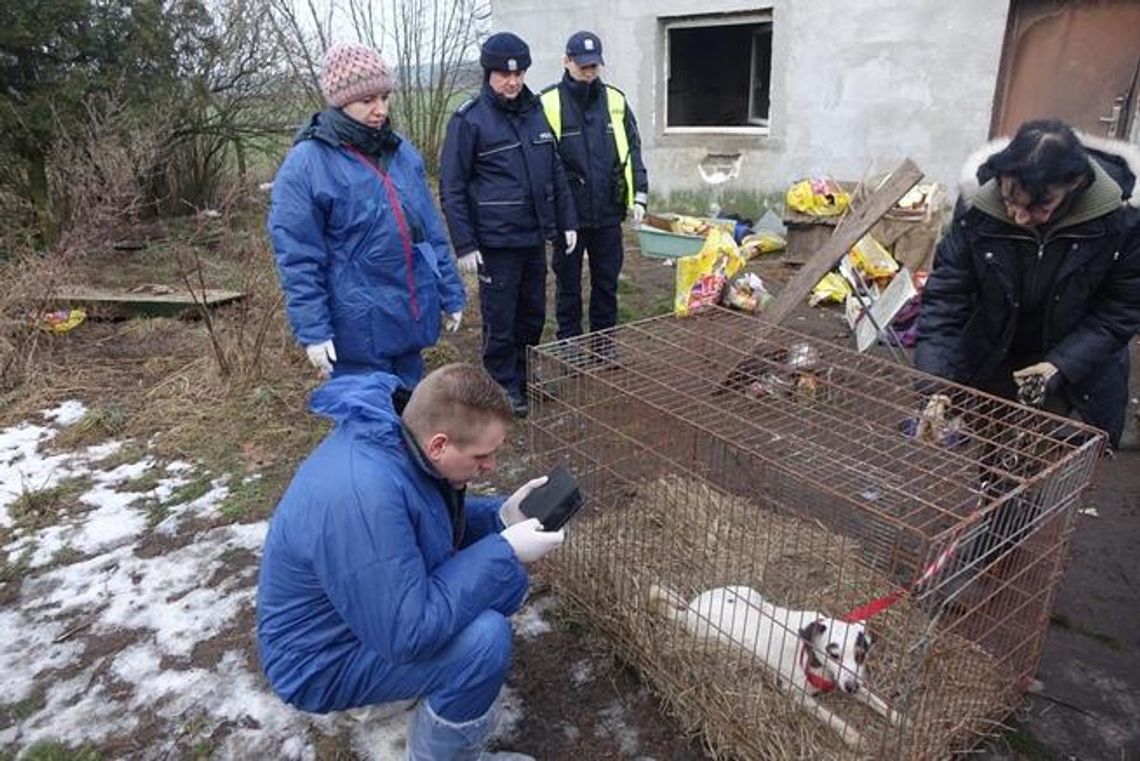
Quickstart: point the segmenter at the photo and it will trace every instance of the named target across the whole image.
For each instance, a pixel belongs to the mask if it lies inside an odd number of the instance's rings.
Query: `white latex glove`
[[[561,528],[555,532],[549,532],[543,531],[538,518],[529,518],[521,522],[512,525],[502,531],[501,535],[511,546],[520,562],[527,563],[533,562],[543,557],[560,546],[564,540],[564,532]]]
[[[458,266],[461,272],[471,274],[478,272],[478,267],[484,263],[480,251],[476,250],[459,257],[458,262]]]
[[[444,324],[445,329],[449,332],[453,333],[457,332],[461,324],[463,315],[462,311],[447,314]]]
[[[1043,361],[1013,372],[1013,378],[1017,386],[1017,398],[1019,402],[1034,407],[1040,407],[1045,403],[1052,380],[1057,376],[1058,368],[1050,362]]]
[[[577,242],[577,231],[573,230],[568,230],[564,232],[566,248],[567,253],[573,251]]]
[[[330,375],[333,369],[333,364],[337,361],[337,357],[332,339],[320,343],[309,345],[304,348],[311,364],[321,372],[322,376],[326,376]]]
[[[1057,374],[1058,368],[1050,362],[1044,361],[1029,366],[1013,372],[1013,378],[1017,381],[1023,382],[1030,377],[1039,375],[1046,384]]]
[[[646,210],[646,206],[640,203],[635,203],[632,208],[632,220],[635,225],[639,225],[642,223]]]
[[[548,476],[541,477],[530,480],[514,492],[500,507],[499,516],[504,525],[508,527],[527,519],[521,510],[521,503],[530,493],[547,482]]]

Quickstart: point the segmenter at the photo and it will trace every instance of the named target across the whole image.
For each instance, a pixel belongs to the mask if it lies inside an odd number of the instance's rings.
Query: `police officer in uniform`
[[[641,222],[647,203],[648,183],[634,114],[621,90],[602,82],[599,75],[604,64],[601,39],[590,31],[579,31],[568,38],[563,63],[565,70],[561,81],[544,89],[540,96],[547,119],[558,141],[558,147],[573,194],[579,222],[578,245],[555,253],[551,263],[557,282],[556,308],[559,340],[582,334],[581,280],[584,253],[589,262],[590,278],[589,326],[592,332],[614,327],[617,317],[617,284],[623,261],[621,223],[630,209],[635,225]]]
[[[516,416],[526,416],[526,348],[539,343],[545,319],[546,241],[557,241],[558,248],[575,249],[578,224],[567,180],[538,97],[523,83],[532,59],[527,44],[513,33],[501,32],[490,36],[481,47],[480,62],[485,74],[480,94],[463,104],[450,119],[442,152],[440,187],[441,204],[461,271],[478,274],[483,333],[483,363],[489,374],[509,393]]]

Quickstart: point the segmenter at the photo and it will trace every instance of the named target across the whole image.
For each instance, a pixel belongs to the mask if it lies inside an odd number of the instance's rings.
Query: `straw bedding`
[[[646,605],[648,586],[663,583],[688,599],[711,587],[749,585],[779,606],[818,610],[836,616],[896,588],[891,580],[862,561],[862,547],[822,526],[721,492],[698,480],[672,475],[642,483],[627,503],[594,510],[573,528],[556,576],[573,604],[586,619],[609,633],[619,654],[643,671],[687,730],[699,733],[718,757],[770,759],[857,757],[886,758],[944,758],[953,750],[969,745],[1011,706],[1011,680],[999,661],[965,638],[941,632],[908,596],[867,623],[876,640],[867,665],[868,683],[903,715],[902,727],[894,727],[870,710],[838,693],[819,697],[822,703],[862,733],[866,747],[853,754],[841,740],[777,689],[765,666],[742,649],[696,638]]]

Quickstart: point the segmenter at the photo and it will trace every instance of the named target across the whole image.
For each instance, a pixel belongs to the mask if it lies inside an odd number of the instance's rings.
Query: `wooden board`
[[[782,323],[798,304],[802,302],[825,274],[834,268],[855,243],[861,238],[915,185],[922,179],[923,175],[915,163],[907,158],[893,171],[874,193],[843,217],[828,240],[783,287],[771,303],[760,315],[765,319],[776,324]]]
[[[48,299],[50,303],[65,307],[85,307],[100,315],[123,316],[178,316],[184,313],[191,317],[199,308],[199,302],[204,303],[207,308],[213,308],[245,298],[246,293],[217,289],[210,289],[192,294],[183,287],[147,286],[132,289],[118,288],[98,288],[75,286],[62,286],[54,291]]]

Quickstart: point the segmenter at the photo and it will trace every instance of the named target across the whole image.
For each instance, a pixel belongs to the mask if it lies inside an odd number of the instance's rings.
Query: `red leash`
[[[875,599],[846,613],[840,620],[846,623],[862,622],[889,608],[940,572],[954,554],[966,529],[980,517],[982,510],[980,506],[969,515],[945,550],[926,567],[918,578],[907,587]]]

